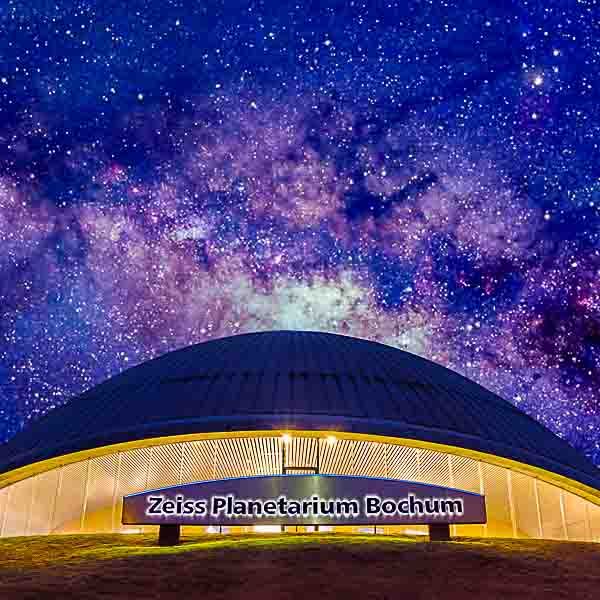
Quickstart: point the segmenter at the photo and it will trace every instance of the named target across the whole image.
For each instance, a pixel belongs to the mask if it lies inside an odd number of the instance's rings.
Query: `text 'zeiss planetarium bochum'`
[[[335,334],[293,331],[244,334],[213,340],[172,352],[121,373],[47,414],[0,447],[0,536],[108,532],[162,532],[162,526],[182,528],[184,532],[325,531],[425,534],[437,523],[447,527],[451,536],[482,536],[600,541],[600,471],[569,445],[509,403],[463,376],[412,354],[375,342]]]

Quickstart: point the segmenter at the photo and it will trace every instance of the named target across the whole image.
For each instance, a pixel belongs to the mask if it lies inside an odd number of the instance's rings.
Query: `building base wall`
[[[517,471],[456,454],[397,444],[375,442],[370,440],[335,438],[325,432],[322,437],[283,436],[277,435],[231,437],[170,443],[125,450],[64,465],[25,479],[0,490],[0,537],[64,533],[154,532],[157,528],[124,526],[120,523],[123,496],[135,492],[195,481],[281,473],[285,467],[290,472],[312,472],[402,479],[456,488],[485,494],[489,522],[484,525],[451,525],[451,536],[539,538],[600,542],[600,506],[547,482]],[[377,533],[427,534],[426,526],[378,527]],[[350,528],[361,533],[375,533],[372,528]],[[208,528],[191,528],[196,534]]]

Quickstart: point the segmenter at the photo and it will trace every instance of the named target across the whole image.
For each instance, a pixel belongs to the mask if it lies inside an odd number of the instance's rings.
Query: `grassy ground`
[[[445,543],[431,543],[422,540],[390,536],[323,534],[273,534],[267,535],[185,537],[179,547],[157,548],[155,536],[133,535],[87,535],[0,539],[0,596],[2,600],[59,598],[114,599],[136,598],[185,599],[242,599],[301,598],[305,600],[334,598],[387,599],[535,599],[539,598],[581,600],[600,598],[600,545],[580,543],[481,539],[466,539]]]

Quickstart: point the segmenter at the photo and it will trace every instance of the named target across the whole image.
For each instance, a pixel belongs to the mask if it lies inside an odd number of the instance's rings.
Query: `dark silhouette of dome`
[[[153,437],[194,433],[280,429],[327,429],[423,440],[485,452],[549,470],[600,489],[600,471],[567,443],[503,399],[457,373],[412,354],[379,343],[330,333],[278,331],[240,335],[213,340],[172,352],[128,370],[91,389],[27,427],[0,448],[0,471],[7,471],[31,463],[73,452],[110,444]]]

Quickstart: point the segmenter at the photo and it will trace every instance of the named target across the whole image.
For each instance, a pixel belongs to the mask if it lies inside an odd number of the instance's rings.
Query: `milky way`
[[[0,439],[7,439],[29,421],[109,376],[167,351],[211,338],[256,330],[306,329],[338,332],[383,341],[451,367],[513,402],[600,463],[600,34],[595,3],[550,1],[528,8],[526,3],[463,2],[445,7],[437,2],[394,3],[178,2],[45,2],[9,0],[0,7],[0,381]]]

